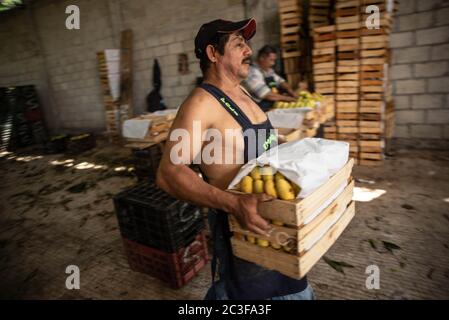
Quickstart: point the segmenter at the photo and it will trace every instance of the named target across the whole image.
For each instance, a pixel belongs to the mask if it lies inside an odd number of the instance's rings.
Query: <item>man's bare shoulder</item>
[[[180,113],[184,115],[195,115],[195,117],[210,117],[215,112],[211,112],[211,109],[218,110],[216,107],[218,105],[218,101],[209,93],[203,89],[197,87],[197,88],[193,89],[189,95],[184,101],[181,105],[180,109]]]

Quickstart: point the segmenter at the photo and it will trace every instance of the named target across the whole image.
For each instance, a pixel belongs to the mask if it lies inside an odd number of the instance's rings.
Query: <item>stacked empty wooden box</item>
[[[329,26],[326,26],[315,28],[313,34],[314,43],[313,56],[314,83],[316,92],[324,96],[325,100],[323,104],[326,109],[326,118],[331,119],[334,115],[335,102],[336,50],[336,39],[335,28],[334,24]],[[335,125],[332,129],[325,131],[325,134],[332,133],[324,138],[335,139]]]
[[[359,129],[359,163],[363,165],[378,165],[383,158],[383,153],[385,146],[385,138],[392,135],[391,124],[394,120],[394,115],[392,105],[391,86],[388,78],[389,52],[389,37],[392,21],[391,13],[386,1],[378,0],[361,0],[360,14],[362,18],[361,25],[361,44],[360,59],[361,63],[360,78],[360,90]],[[370,22],[369,17],[370,13],[366,13],[369,5],[374,5],[379,8],[380,16],[380,25],[376,26],[365,25]],[[386,122],[389,123],[387,132]]]
[[[313,36],[313,30],[318,27],[322,26],[326,26],[330,24],[332,12],[331,0],[310,0],[308,19],[309,23],[309,29],[312,33]]]
[[[391,83],[388,78],[389,55],[389,36],[392,23],[392,14],[397,5],[394,1],[376,0],[336,0],[336,36],[337,40],[336,53],[336,89],[335,122],[328,122],[324,129],[324,138],[343,140],[350,143],[351,156],[355,158],[360,165],[379,165],[384,156],[386,140],[392,137],[394,126],[394,105],[392,97]],[[379,11],[380,21],[376,21],[373,8]],[[318,76],[315,80],[315,84],[320,88],[322,79]],[[319,38],[315,38],[315,45],[320,45]],[[327,27],[319,27],[317,31],[321,29]]]
[[[299,0],[278,0],[279,15],[280,23],[280,33],[281,55],[283,59],[284,67],[284,71],[287,77],[287,81],[293,88],[297,87],[300,80],[300,71],[301,41],[302,11],[302,7]]]
[[[120,115],[119,108],[120,86],[120,74],[119,70],[120,62],[120,50],[105,50],[97,53],[98,66],[102,90],[103,92],[103,98],[105,110],[106,122],[106,127],[108,135],[112,141],[118,140],[120,136]]]
[[[337,0],[336,5],[337,52],[337,68],[336,91],[336,123],[337,139],[349,142],[350,146],[350,156],[358,159],[358,137],[359,103],[360,99],[359,92],[360,60],[359,61],[360,39],[360,2],[357,0],[349,1]]]

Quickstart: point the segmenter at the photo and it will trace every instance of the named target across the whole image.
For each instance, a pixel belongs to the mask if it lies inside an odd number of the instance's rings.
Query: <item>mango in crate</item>
[[[301,189],[298,185],[292,182],[291,184],[295,195],[295,199],[296,197],[299,193],[300,193]]]
[[[283,247],[282,245],[283,250],[288,253],[292,253],[292,251],[293,251],[291,246],[284,245]]]
[[[242,180],[240,184],[240,190],[245,193],[253,193],[253,179],[249,176],[245,176]]]
[[[276,173],[274,177],[275,181],[279,180],[280,179],[285,179],[285,178],[279,171],[277,172]]]
[[[272,180],[267,180],[266,182],[265,180],[264,189],[265,193],[276,198],[277,198],[277,194],[275,186],[275,182]]]
[[[246,239],[247,241],[253,244],[257,243],[256,242],[256,238],[254,236],[248,235],[247,234]]]
[[[253,179],[257,180],[258,179],[262,179],[262,177],[260,173],[259,167],[256,166],[251,172],[250,175]]]
[[[283,226],[285,224],[281,221],[275,220],[272,220],[272,224],[279,226]]]
[[[281,245],[274,243],[275,242],[270,242],[271,247],[277,250],[281,249]]]
[[[260,194],[264,193],[264,181],[262,180],[254,180],[253,185],[253,190],[255,194]]]
[[[278,179],[276,182],[276,187],[277,195],[278,193],[280,199],[285,200],[294,200],[295,198],[295,194],[293,189],[291,185],[287,180],[283,179]]]
[[[261,246],[259,247],[263,247],[265,248],[269,246],[269,241],[267,240],[261,239],[257,239],[257,245]]]

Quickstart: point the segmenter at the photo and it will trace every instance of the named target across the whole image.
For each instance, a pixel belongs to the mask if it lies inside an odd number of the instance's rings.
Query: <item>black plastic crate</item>
[[[173,252],[191,242],[199,232],[204,229],[204,220],[199,209],[195,206],[189,204],[178,200],[172,197],[159,188],[152,182],[144,182],[120,193],[114,197],[114,205],[122,236],[130,240],[168,252]]]
[[[70,137],[65,134],[61,134],[63,135],[52,136],[49,140],[45,145],[45,152],[48,154],[56,154],[65,152],[67,149],[68,142]]]
[[[70,154],[78,154],[86,151],[96,147],[96,140],[94,135],[90,133],[84,133],[86,134],[82,134],[73,136],[72,135],[68,141],[67,148],[67,153]]]
[[[156,174],[160,161],[162,157],[162,149],[160,143],[147,148],[139,150],[132,150],[132,161],[134,168],[134,172],[139,182],[142,181],[155,180]]]

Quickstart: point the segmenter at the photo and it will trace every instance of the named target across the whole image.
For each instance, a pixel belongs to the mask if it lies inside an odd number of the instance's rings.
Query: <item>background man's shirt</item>
[[[285,79],[276,74],[272,68],[266,72],[260,68],[257,64],[255,64],[250,66],[249,75],[247,79],[242,82],[243,85],[255,99],[258,103],[271,91],[270,87],[266,83],[264,78],[272,76],[278,88],[282,82],[285,82]]]

